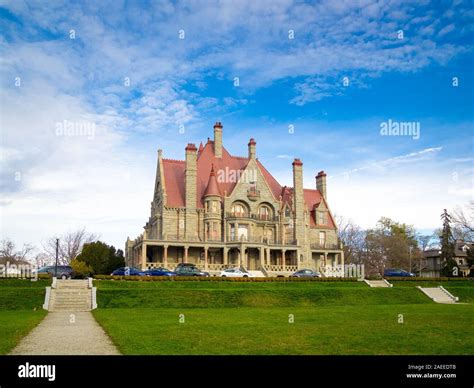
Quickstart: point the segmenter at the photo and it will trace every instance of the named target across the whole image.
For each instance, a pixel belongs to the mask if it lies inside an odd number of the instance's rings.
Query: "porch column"
[[[208,248],[206,247],[204,247],[204,252],[205,270],[209,269],[208,268]]]
[[[282,259],[283,271],[286,271],[286,250],[284,249],[282,249]]]
[[[259,254],[260,266],[263,267],[264,265],[264,248],[260,247],[259,250]]]
[[[184,262],[188,262],[188,248],[186,245],[184,248]]]
[[[147,245],[144,243],[142,243],[141,260],[141,264],[142,270],[146,269],[146,265],[147,257],[146,258]]]
[[[168,245],[165,245],[163,248],[163,255],[164,267],[167,268],[168,262]]]
[[[241,248],[237,248],[238,252],[238,265],[239,267],[242,266],[242,248],[240,247]]]
[[[269,265],[271,264],[271,261],[270,248],[266,248],[266,264]]]
[[[224,247],[223,250],[223,261],[224,265],[228,266],[228,248]]]
[[[327,260],[328,256],[327,252],[324,252],[324,266],[327,266]]]

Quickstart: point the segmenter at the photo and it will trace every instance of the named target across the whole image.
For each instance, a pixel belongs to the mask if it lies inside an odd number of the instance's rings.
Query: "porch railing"
[[[298,266],[296,265],[286,265],[284,268],[283,265],[264,265],[263,268],[268,272],[283,272],[281,271],[290,272],[295,272],[298,270]]]
[[[310,246],[311,249],[340,249],[340,248],[339,244],[331,243],[311,243]]]

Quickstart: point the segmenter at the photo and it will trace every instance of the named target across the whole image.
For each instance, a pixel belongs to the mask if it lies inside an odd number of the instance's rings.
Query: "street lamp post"
[[[55,276],[57,279],[57,275],[58,259],[59,242],[59,241],[58,237],[56,240],[56,252],[55,269]]]

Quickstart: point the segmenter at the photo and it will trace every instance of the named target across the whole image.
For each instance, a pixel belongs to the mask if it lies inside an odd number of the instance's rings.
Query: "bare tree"
[[[439,234],[434,233],[436,234],[428,235],[422,235],[418,234],[416,237],[418,244],[419,247],[422,252],[426,250],[432,245],[432,241],[436,239],[438,239]]]
[[[0,264],[5,264],[8,262],[12,264],[17,263],[26,262],[29,260],[29,256],[34,249],[34,247],[30,244],[24,244],[21,249],[17,249],[14,242],[8,238],[3,240],[2,240],[0,248]]]
[[[451,212],[451,217],[453,225],[452,231],[454,239],[460,239],[464,241],[470,241],[474,240],[474,201],[472,201],[467,205],[463,207],[465,208],[459,206],[455,208],[453,212]]]
[[[353,221],[342,216],[335,216],[338,229],[338,234],[339,238],[343,244],[344,256],[345,263],[350,263],[359,264],[364,261],[365,253],[365,242],[366,232],[353,222]]]
[[[60,264],[65,265],[70,264],[71,260],[75,259],[81,252],[84,244],[93,242],[97,240],[100,236],[87,232],[84,228],[79,230],[71,232],[68,232],[61,236],[59,238],[58,260]],[[56,254],[56,239],[58,238],[54,237],[47,240],[43,247],[48,256],[54,259]]]

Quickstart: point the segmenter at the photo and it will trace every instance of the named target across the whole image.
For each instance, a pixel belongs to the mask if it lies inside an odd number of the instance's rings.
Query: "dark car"
[[[120,267],[111,273],[112,276],[146,276],[146,272],[134,267]]]
[[[290,276],[291,277],[306,278],[304,277],[313,278],[317,278],[322,277],[321,273],[318,272],[310,269],[303,269],[299,270]]]
[[[210,276],[208,272],[204,272],[200,270],[194,265],[188,265],[178,265],[174,272],[177,276],[201,276],[206,277]],[[185,264],[187,263],[182,263]]]
[[[400,269],[385,269],[384,272],[384,277],[415,277],[416,275],[410,272]]]
[[[177,275],[173,272],[163,267],[161,267],[157,268],[151,269],[145,272],[146,275],[149,276],[175,276]]]
[[[52,265],[53,266],[46,266],[39,269],[38,269],[37,273],[40,274],[48,274],[53,277],[56,277],[62,279],[67,279],[71,278],[74,274],[73,268],[69,266],[59,265],[57,267],[57,275],[56,272],[56,266]]]

